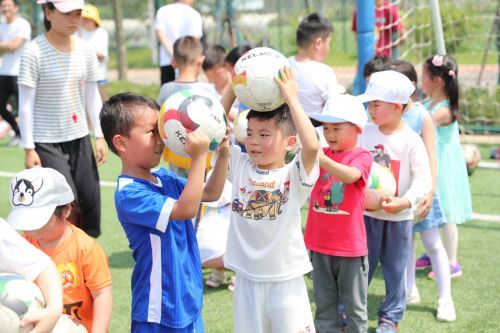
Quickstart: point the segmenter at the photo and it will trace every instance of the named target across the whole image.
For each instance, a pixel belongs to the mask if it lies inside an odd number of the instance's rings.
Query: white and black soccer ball
[[[263,47],[259,47],[250,50],[241,57],[235,64],[232,82],[233,91],[240,102],[255,111],[271,111],[284,104],[284,101],[279,88],[278,84],[274,81],[274,77],[279,77],[281,68],[285,67],[290,67],[288,60],[283,54],[271,48]]]

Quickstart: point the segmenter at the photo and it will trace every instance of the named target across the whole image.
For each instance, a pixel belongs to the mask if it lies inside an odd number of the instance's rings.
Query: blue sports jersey
[[[135,263],[132,275],[132,320],[139,322],[151,322],[174,328],[183,328],[195,321],[201,314],[203,295],[203,288],[201,264],[194,228],[191,220],[170,220],[170,214],[173,206],[185,187],[185,179],[177,177],[174,173],[162,168],[152,173],[158,180],[158,185],[142,179],[122,175],[118,179],[118,184],[115,193],[115,203],[118,217],[128,239]]]

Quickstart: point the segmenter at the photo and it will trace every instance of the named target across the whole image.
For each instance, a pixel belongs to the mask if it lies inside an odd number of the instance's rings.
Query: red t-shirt
[[[319,178],[312,192],[305,233],[305,242],[308,249],[324,254],[343,257],[358,257],[368,255],[367,242],[363,214],[366,184],[370,173],[372,158],[369,151],[358,147],[351,151],[340,153],[333,153],[330,148],[324,148],[325,155],[333,160],[342,164],[357,168],[361,173],[361,178],[351,184],[344,184],[321,167]]]
[[[375,8],[375,42],[376,40],[375,56],[382,56],[391,58],[392,54],[392,47],[388,45],[392,44],[392,35],[394,32],[401,31],[403,27],[402,21],[399,18],[397,7],[391,4],[387,1],[384,1],[383,5]],[[352,29],[355,33],[357,30],[356,19],[357,13],[355,10],[353,17],[353,24]]]

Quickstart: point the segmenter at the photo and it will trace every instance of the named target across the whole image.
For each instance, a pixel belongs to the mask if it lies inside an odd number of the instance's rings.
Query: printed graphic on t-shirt
[[[385,148],[382,144],[374,145],[374,149],[370,151],[373,158],[373,164],[377,164],[381,167],[375,167],[372,165],[368,187],[374,189],[385,190],[396,196],[398,195],[400,164],[400,160],[391,160],[390,156],[385,152]]]
[[[232,202],[232,210],[247,219],[260,220],[266,219],[271,220],[275,220],[282,212],[283,205],[287,202],[290,185],[290,181],[284,182],[284,190],[278,189],[269,190],[263,189],[258,189],[254,190],[255,187],[262,188],[275,188],[275,181],[269,182],[262,182],[249,179],[248,185],[239,189],[242,200],[236,199]],[[243,202],[247,202],[246,206],[244,206]]]
[[[61,263],[57,265],[57,269],[59,274],[61,283],[65,294],[71,294],[75,292],[81,288],[81,281],[79,281],[78,276],[76,270],[78,269],[74,263]],[[80,320],[82,320],[79,314],[79,310],[83,305],[83,300],[70,303],[65,303],[63,309],[65,314],[72,316]]]
[[[313,204],[313,209],[317,212],[327,214],[335,214],[350,215],[350,213],[345,211],[340,210],[339,207],[344,200],[344,191],[346,186],[343,182],[332,176],[328,173],[325,173],[319,180],[320,187],[316,197],[321,199],[319,200],[315,200]]]

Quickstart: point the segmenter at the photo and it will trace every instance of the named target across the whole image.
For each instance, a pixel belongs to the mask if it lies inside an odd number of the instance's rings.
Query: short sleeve
[[[111,275],[109,267],[108,259],[101,247],[95,240],[91,239],[91,242],[82,259],[82,268],[85,280],[85,286],[91,291],[97,290],[107,286],[111,285],[112,281]]]
[[[319,164],[319,157],[316,157],[315,163],[310,173],[308,174],[306,173],[302,157],[302,154],[298,153],[290,163],[290,185],[293,190],[298,192],[294,194],[298,196],[299,203],[304,203],[307,199],[311,192],[319,176],[320,171]]]
[[[0,273],[12,273],[21,275],[32,281],[36,280],[41,273],[50,265],[51,259],[41,251],[36,248],[20,235],[4,221],[0,219]]]
[[[21,57],[20,64],[20,70],[18,78],[18,84],[27,86],[31,88],[35,88],[37,87],[40,74],[40,66],[38,54],[35,51],[35,45],[37,44],[33,43],[28,44],[28,47],[25,47]]]
[[[164,195],[159,192],[152,191],[145,186],[134,184],[126,185],[120,190],[117,198],[119,207],[118,214],[121,221],[126,223],[138,225],[164,232],[166,231],[172,209],[176,199],[171,198]],[[118,181],[123,182],[123,178]]]
[[[359,149],[359,152],[353,156],[353,157],[350,161],[349,166],[354,167],[359,170],[361,174],[361,178],[357,182],[360,186],[364,187],[367,183],[370,174],[372,162],[372,158],[371,153],[364,149]]]
[[[19,29],[17,32],[17,36],[23,38],[24,40],[29,41],[31,38],[31,28],[28,22],[23,19],[22,24],[20,24]]]
[[[236,176],[234,171],[237,170],[241,170],[241,168],[239,168],[239,163],[241,166],[242,159],[241,157],[244,153],[241,152],[241,148],[239,146],[235,145],[231,145],[230,147],[230,151],[229,170],[227,175],[227,179],[232,183],[233,182],[233,178]]]

